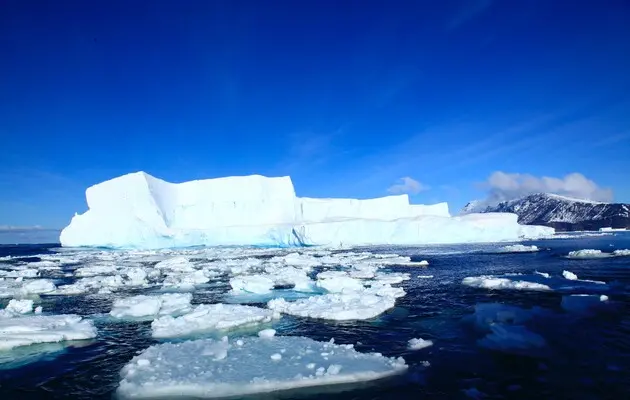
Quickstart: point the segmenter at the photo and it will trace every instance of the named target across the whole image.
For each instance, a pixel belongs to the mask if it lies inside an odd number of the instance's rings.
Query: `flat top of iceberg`
[[[239,396],[314,386],[369,381],[404,372],[407,367],[403,359],[388,358],[376,353],[365,354],[355,351],[351,345],[338,345],[328,342],[319,342],[303,337],[269,337],[265,336],[221,341],[206,339],[174,344],[168,343],[150,347],[131,360],[122,370],[118,394],[125,398],[188,397],[214,398],[218,397]]]

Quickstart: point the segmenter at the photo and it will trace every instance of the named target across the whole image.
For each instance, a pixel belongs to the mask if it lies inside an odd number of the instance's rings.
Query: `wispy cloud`
[[[394,184],[387,189],[388,192],[392,194],[416,194],[422,191],[425,191],[430,189],[429,187],[414,179],[410,177],[403,177],[399,179],[399,183]]]
[[[551,193],[583,199],[608,202],[613,200],[613,193],[611,189],[602,187],[592,180],[579,173],[572,173],[567,175],[562,178],[542,176],[544,177],[537,177],[529,174],[517,173],[508,173],[501,171],[496,171],[490,175],[486,182],[481,184],[488,192],[488,196],[486,200],[488,204],[522,197],[534,193]]]
[[[4,225],[0,225],[0,231],[19,231],[40,230],[44,230],[47,229],[43,227],[38,225],[30,226],[22,226]]]
[[[597,147],[607,146],[615,144],[626,141],[630,141],[630,131],[626,132],[625,132],[605,137],[605,138],[593,144]]]

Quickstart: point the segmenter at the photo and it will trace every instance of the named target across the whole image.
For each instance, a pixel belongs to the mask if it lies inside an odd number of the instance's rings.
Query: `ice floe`
[[[171,315],[181,315],[191,310],[192,293],[168,293],[165,294],[149,296],[145,295],[141,295],[125,298],[115,299],[110,315],[116,318],[148,318],[152,319],[160,316]]]
[[[528,246],[520,244],[517,244],[513,245],[509,245],[502,247],[497,250],[498,253],[524,253],[537,252],[541,250],[535,245]]]
[[[581,290],[587,291],[600,292],[609,290],[608,285],[604,282],[600,281],[579,279],[575,274],[569,271],[563,271],[563,277],[552,276],[547,273],[542,273],[537,271],[532,274],[485,275],[473,277],[467,277],[462,280],[462,284],[468,286],[478,288],[494,290],[518,290],[541,291],[554,291],[567,292]]]
[[[22,297],[32,295],[47,294],[55,291],[56,287],[53,281],[48,279],[40,279],[30,280],[19,277],[14,279],[8,278],[0,278],[0,298],[5,297]]]
[[[413,338],[408,341],[408,349],[413,350],[420,350],[429,347],[433,345],[433,341],[420,338]]]
[[[341,293],[345,291],[353,291],[362,290],[364,286],[362,281],[358,279],[352,278],[348,276],[339,276],[321,279],[321,273],[318,277],[317,286],[318,287],[323,289],[330,293]]]
[[[155,319],[151,325],[153,338],[164,338],[185,336],[212,331],[216,331],[247,327],[270,322],[275,319],[280,318],[280,314],[276,311],[251,306],[227,304],[201,304],[182,316],[177,317],[165,316]]]
[[[0,318],[8,318],[24,314],[33,313],[33,300],[28,299],[24,300],[12,299],[4,309],[0,310]],[[41,309],[38,310],[41,312]]]
[[[16,347],[22,346],[26,346],[38,343],[45,343],[75,340],[88,339],[96,337],[97,332],[91,320],[86,320],[77,315],[26,315],[9,318],[0,318],[0,350],[9,350]]]
[[[334,320],[360,320],[373,318],[394,307],[395,305],[395,297],[391,296],[381,296],[370,292],[370,288],[359,291],[349,291],[337,294],[328,294],[319,296],[315,296],[304,299],[299,299],[293,302],[288,302],[282,298],[270,300],[267,305],[271,309],[282,313],[304,317]]]
[[[230,279],[230,284],[234,292],[243,292],[261,294],[267,293],[271,291],[274,287],[274,281],[270,278],[266,276],[260,275],[249,275],[245,276],[240,276]]]
[[[303,337],[276,337],[270,338],[249,337],[230,341],[226,338],[220,341],[209,339],[153,345],[134,358],[122,369],[118,394],[124,398],[185,397],[205,398],[239,396],[316,386],[370,381],[405,372],[407,367],[403,358],[389,358],[377,353],[359,353],[350,345],[339,345],[328,342],[319,342]]]
[[[600,250],[590,249],[585,249],[581,250],[572,251],[568,253],[567,258],[576,259],[589,259],[606,258],[614,256],[610,253],[605,253]]]

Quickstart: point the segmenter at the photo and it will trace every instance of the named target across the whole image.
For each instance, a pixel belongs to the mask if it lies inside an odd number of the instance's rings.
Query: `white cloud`
[[[491,203],[518,198],[534,193],[552,193],[582,199],[598,201],[609,202],[613,200],[613,193],[611,189],[607,188],[602,188],[598,184],[579,173],[572,173],[567,175],[563,178],[547,177],[537,177],[529,174],[513,173],[507,173],[500,171],[493,172],[484,184],[488,191],[488,202]]]
[[[422,191],[425,191],[429,189],[429,187],[414,179],[410,177],[403,177],[399,179],[400,183],[396,183],[388,188],[387,191],[392,194],[416,194]]]

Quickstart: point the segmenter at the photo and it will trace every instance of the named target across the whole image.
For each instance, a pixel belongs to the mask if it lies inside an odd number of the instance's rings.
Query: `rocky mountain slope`
[[[630,204],[614,203],[603,203],[577,199],[546,193],[538,193],[521,198],[503,202],[489,207],[478,201],[469,202],[462,211],[462,215],[473,212],[505,212],[514,213],[519,216],[519,223],[529,225],[543,225],[553,227],[558,231],[596,230],[606,227],[630,229]]]

